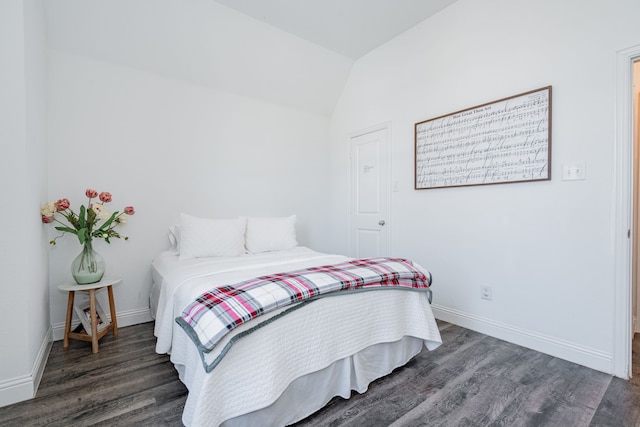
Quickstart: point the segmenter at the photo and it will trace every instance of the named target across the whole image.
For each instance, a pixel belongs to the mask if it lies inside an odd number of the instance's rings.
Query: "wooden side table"
[[[98,353],[99,350],[98,341],[110,331],[113,331],[113,335],[117,337],[118,333],[116,313],[112,287],[121,283],[121,278],[104,278],[96,283],[81,285],[74,283],[63,284],[58,286],[58,290],[68,292],[68,301],[63,347],[68,349],[69,343],[69,339],[73,339],[90,342],[92,343],[92,354]],[[91,321],[91,331],[79,332],[71,331],[71,324],[74,308],[75,292],[87,292],[89,296],[89,310]],[[103,288],[107,288],[110,311],[111,321],[108,326],[98,331],[95,293]]]

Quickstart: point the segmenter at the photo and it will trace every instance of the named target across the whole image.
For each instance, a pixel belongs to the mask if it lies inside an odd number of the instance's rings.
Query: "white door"
[[[382,256],[388,256],[390,251],[389,222],[388,214],[389,207],[388,128],[384,128],[360,134],[351,138],[350,156],[351,160],[351,256],[359,258]]]

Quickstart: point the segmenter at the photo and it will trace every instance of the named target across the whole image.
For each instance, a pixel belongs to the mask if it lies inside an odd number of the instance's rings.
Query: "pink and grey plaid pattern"
[[[217,287],[201,295],[183,311],[182,315],[176,319],[203,351],[210,351],[225,334],[240,325],[252,319],[281,307],[308,300],[333,292],[360,290],[372,288],[399,287],[417,289],[429,289],[430,279],[410,261],[400,258],[368,258],[354,260],[338,264],[315,267],[259,277],[232,285]]]

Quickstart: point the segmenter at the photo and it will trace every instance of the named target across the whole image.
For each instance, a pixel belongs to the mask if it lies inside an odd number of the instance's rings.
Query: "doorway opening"
[[[636,149],[634,126],[640,108],[634,104],[634,71],[635,64],[640,61],[640,44],[617,52],[616,105],[615,166],[615,206],[614,247],[615,277],[613,313],[614,317],[614,342],[612,357],[612,372],[615,376],[625,379],[632,377],[632,341],[636,325],[640,328],[640,318],[635,311],[640,312],[637,302],[640,286],[636,289],[635,276],[640,280],[640,265],[634,258],[640,258],[640,239],[635,236],[640,225],[640,197],[635,197],[636,188],[640,191],[640,143]],[[638,170],[638,184],[635,179],[636,166]],[[635,217],[639,219],[636,227]],[[636,152],[639,160],[635,160]]]

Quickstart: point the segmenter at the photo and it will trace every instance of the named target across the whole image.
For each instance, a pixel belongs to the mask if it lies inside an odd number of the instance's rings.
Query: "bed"
[[[211,289],[277,273],[302,270],[348,262],[349,257],[321,253],[298,245],[295,236],[295,216],[280,218],[239,218],[231,220],[216,220],[197,218],[182,214],[180,227],[172,227],[170,235],[172,247],[158,256],[152,263],[151,309],[155,319],[156,352],[168,354],[188,392],[182,419],[186,426],[272,426],[289,425],[305,418],[324,406],[335,396],[349,397],[352,390],[363,393],[371,382],[405,364],[425,347],[431,350],[442,344],[427,293],[390,288],[366,292],[346,292],[274,309],[254,319],[241,324],[219,339],[209,351],[202,351],[188,332],[177,320],[194,300]]]

